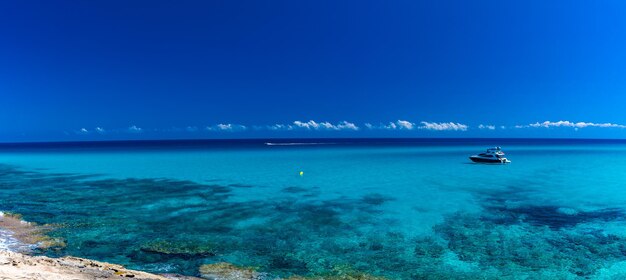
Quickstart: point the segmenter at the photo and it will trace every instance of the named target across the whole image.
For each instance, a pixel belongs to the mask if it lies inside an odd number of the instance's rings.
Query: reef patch
[[[590,277],[608,264],[626,260],[626,239],[613,235],[607,235],[597,231],[586,232],[579,230],[559,230],[545,226],[538,226],[526,223],[510,224],[495,223],[478,215],[456,214],[447,218],[445,222],[435,227],[435,232],[446,241],[448,250],[452,251],[461,261],[477,264],[482,271],[491,268],[498,271],[500,276],[522,273],[532,275],[541,272],[549,271],[570,277]],[[415,251],[422,253],[423,249]]]
[[[233,280],[237,279],[248,280],[255,280],[270,279],[267,275],[257,272],[254,268],[248,267],[243,267],[237,266],[229,263],[223,262],[218,263],[208,264],[201,265],[199,269],[200,276],[206,279],[213,280]]]
[[[521,221],[538,226],[547,226],[554,229],[569,228],[585,223],[598,222],[604,222],[624,220],[626,216],[622,209],[614,208],[608,208],[591,211],[580,211],[555,205],[526,205],[514,207],[501,205],[497,206],[490,206],[486,208],[494,215],[492,219],[496,222],[501,223],[515,224]]]

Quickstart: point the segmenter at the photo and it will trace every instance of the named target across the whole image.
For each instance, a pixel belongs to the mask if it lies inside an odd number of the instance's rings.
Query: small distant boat
[[[477,155],[473,155],[469,157],[473,162],[482,163],[497,163],[504,164],[512,162],[503,156],[506,155],[502,151],[500,147],[493,147],[495,148],[490,148],[485,152]]]

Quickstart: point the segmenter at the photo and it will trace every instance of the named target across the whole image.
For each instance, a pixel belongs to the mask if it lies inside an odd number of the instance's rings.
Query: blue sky
[[[0,141],[94,140],[123,139],[277,137],[569,137],[626,138],[626,1],[154,1],[1,1],[0,6]]]

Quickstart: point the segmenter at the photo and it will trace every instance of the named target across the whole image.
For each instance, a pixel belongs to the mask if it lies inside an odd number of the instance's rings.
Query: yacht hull
[[[474,162],[481,163],[495,163],[502,164],[510,162],[508,160],[494,159],[489,159],[480,157],[472,156],[468,158]]]

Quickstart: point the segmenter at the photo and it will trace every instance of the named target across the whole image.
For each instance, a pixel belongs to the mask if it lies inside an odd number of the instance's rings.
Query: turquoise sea
[[[346,270],[394,279],[626,279],[626,140],[517,139],[285,139],[269,140],[160,141],[0,144],[0,210],[21,213],[25,221],[62,225],[49,234],[66,240],[66,248],[33,252],[53,256],[70,255],[121,264],[130,268],[153,272],[198,275],[199,265],[223,262],[254,268],[270,278],[295,276],[332,276]],[[505,165],[473,164],[467,157],[493,146],[501,146],[512,163]]]

